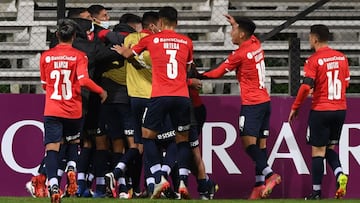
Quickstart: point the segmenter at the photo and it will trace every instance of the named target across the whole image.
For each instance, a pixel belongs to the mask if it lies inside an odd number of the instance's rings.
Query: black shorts
[[[134,132],[131,120],[131,111],[130,106],[129,104],[115,103],[113,104],[103,104],[101,108],[100,121],[100,127],[104,133],[112,139],[126,138],[126,136],[133,136]]]
[[[44,145],[51,143],[56,143],[60,142],[64,140],[66,142],[75,140],[80,138],[80,133],[82,125],[82,118],[78,119],[70,119],[51,116],[45,116],[44,119],[44,126],[45,132]]]
[[[319,111],[311,110],[310,112],[309,119],[308,123],[310,131],[310,135],[307,136],[307,141],[309,145],[320,147],[338,144],[345,119],[346,114],[346,110],[330,111]]]
[[[269,135],[269,125],[271,110],[270,102],[266,102],[264,103],[253,105],[242,105],[240,114],[239,123],[240,132],[240,136],[253,136],[259,138],[267,138]]]
[[[152,98],[147,109],[145,110],[144,117],[143,127],[159,132],[163,131],[162,130],[162,123],[167,115],[170,115],[171,122],[177,132],[182,132],[190,130],[190,109],[191,103],[190,99],[186,97],[168,96],[164,96],[162,97],[158,97]]]

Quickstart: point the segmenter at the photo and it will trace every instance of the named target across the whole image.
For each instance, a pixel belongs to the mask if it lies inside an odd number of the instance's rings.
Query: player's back
[[[146,49],[148,49],[150,53],[152,64],[152,97],[163,96],[182,96],[189,97],[186,81],[187,71],[187,65],[192,62],[192,57],[193,45],[191,40],[187,37],[170,30],[165,30],[146,37],[141,40],[139,44],[144,45]],[[134,52],[138,52],[136,48]]]
[[[84,75],[78,75],[77,69],[81,66],[87,71],[87,62],[86,55],[82,52],[69,45],[60,44],[55,47],[43,53],[40,60],[41,76],[42,83],[46,83],[46,99],[44,115],[47,116],[54,116],[66,118],[80,118],[82,113],[80,84],[78,80]]]
[[[270,98],[265,85],[265,71],[264,52],[261,46],[260,42],[256,37],[252,36],[249,40],[245,41],[235,52],[234,56],[229,58],[229,60],[233,60],[234,62],[238,60],[241,64],[237,71],[237,77],[240,83],[242,102],[243,105],[249,105],[262,103],[266,102],[270,100]]]
[[[307,78],[307,75],[315,75],[313,97],[312,109],[317,110],[342,110],[346,109],[346,99],[345,94],[348,84],[350,77],[348,63],[346,56],[342,53],[338,51],[332,49],[328,47],[325,47],[320,49],[310,57],[304,67],[305,75]]]
[[[145,50],[141,54],[134,57],[144,68],[140,69],[136,69],[132,64],[126,61],[125,63],[126,73],[126,79],[128,92],[129,96],[133,97],[146,98],[150,98],[151,94],[152,87],[152,72],[151,67],[152,65],[150,57],[149,51]],[[144,31],[141,32],[131,33],[125,38],[124,42],[124,46],[128,47],[133,46],[138,43],[140,39],[151,34]]]

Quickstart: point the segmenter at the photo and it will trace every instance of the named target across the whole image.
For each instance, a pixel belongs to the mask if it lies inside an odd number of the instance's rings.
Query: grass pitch
[[[106,198],[102,199],[82,198],[63,198],[61,202],[64,203],[108,203],[115,202],[138,203],[153,203],[157,202],[162,203],[170,203],[182,201],[185,202],[185,200],[175,200],[159,199],[155,200],[145,199],[139,199],[123,200]],[[0,203],[20,203],[24,202],[29,203],[46,203],[50,202],[50,198],[43,198],[21,197],[0,197]],[[186,202],[191,203],[209,202],[224,203],[232,203],[251,202],[255,202],[251,200],[237,199],[215,199],[207,201],[203,200],[186,200]],[[265,199],[263,200],[255,200],[256,203],[294,203],[303,202],[306,200],[300,199]],[[352,203],[360,203],[360,199],[342,199],[341,202]],[[339,200],[331,199],[323,199],[322,202],[339,202]]]

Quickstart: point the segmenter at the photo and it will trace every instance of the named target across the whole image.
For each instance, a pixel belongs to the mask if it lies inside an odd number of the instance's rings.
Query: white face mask
[[[109,29],[110,25],[110,22],[108,21],[101,21],[100,24],[100,26],[106,29]]]

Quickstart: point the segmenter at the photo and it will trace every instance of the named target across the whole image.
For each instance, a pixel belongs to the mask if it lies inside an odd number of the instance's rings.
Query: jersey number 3
[[[167,64],[167,76],[171,79],[175,79],[177,77],[178,73],[178,63],[176,59],[177,50],[166,50],[166,54],[169,55],[170,55],[169,62]]]
[[[52,72],[51,70],[50,77],[51,79],[55,79],[54,87],[54,91],[50,98],[55,100],[59,100],[63,99],[66,100],[70,100],[72,97],[72,84],[70,80],[71,70],[53,70]],[[59,88],[61,88],[61,96],[59,93]],[[61,80],[60,82],[61,78],[63,78],[62,81]],[[60,76],[63,75],[63,77]],[[61,85],[60,83],[61,81]]]

